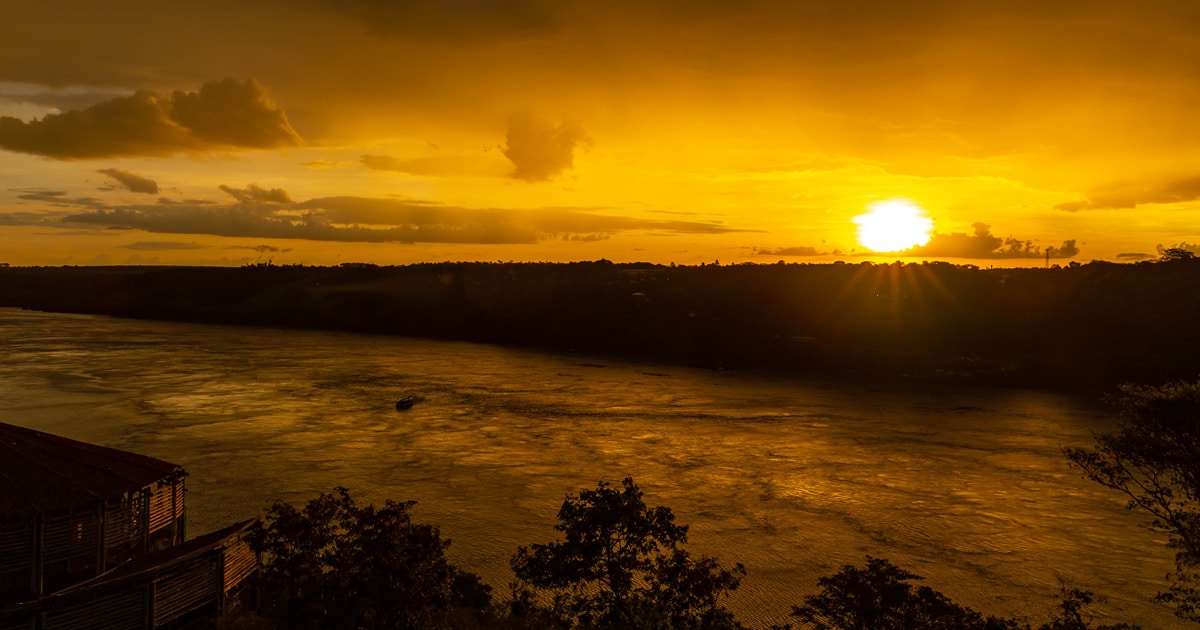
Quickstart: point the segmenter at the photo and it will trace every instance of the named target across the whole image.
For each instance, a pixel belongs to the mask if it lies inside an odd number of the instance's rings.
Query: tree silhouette
[[[436,526],[412,523],[409,512],[415,502],[388,502],[381,508],[357,506],[346,488],[337,487],[334,494],[322,494],[299,510],[287,503],[276,502],[257,528],[251,531],[250,544],[261,556],[259,583],[260,615],[281,621],[289,628],[383,629],[398,628],[424,629],[469,627],[475,619],[485,616],[490,608],[490,590],[476,575],[459,570],[444,557],[450,541],[442,539]]]
[[[1018,622],[984,615],[969,608],[957,604],[941,593],[927,586],[915,586],[909,582],[923,579],[882,559],[867,556],[867,565],[863,568],[846,565],[835,575],[819,578],[820,592],[805,597],[803,606],[793,607],[793,613],[810,630],[908,630],[918,628],[933,630],[1004,630],[1021,628]]]
[[[1123,419],[1115,431],[1096,435],[1096,450],[1073,448],[1066,450],[1067,457],[1090,479],[1129,496],[1128,508],[1142,511],[1152,516],[1146,527],[1168,535],[1168,548],[1175,551],[1176,570],[1168,576],[1168,590],[1157,595],[1158,600],[1172,607],[1179,618],[1200,623],[1200,381],[1194,383],[1179,381],[1156,387],[1124,384],[1112,401]]]
[[[631,478],[624,479],[619,490],[602,481],[595,490],[583,490],[575,497],[568,496],[560,509],[555,529],[563,534],[563,540],[519,548],[511,563],[517,579],[514,613],[520,616],[541,605],[537,602],[549,599],[547,612],[562,627],[646,629],[691,628],[719,629],[741,627],[719,601],[737,588],[746,571],[740,563],[731,568],[722,568],[714,558],[695,558],[678,546],[687,542],[687,526],[676,524],[672,511],[665,507],[648,507],[643,500],[643,494]]]
[[[861,568],[846,564],[836,574],[819,578],[820,592],[804,597],[804,605],[793,607],[793,614],[806,630],[1031,630],[1033,626],[1021,619],[985,615],[953,601],[945,595],[927,586],[917,586],[911,583],[923,579],[883,559],[868,556],[866,566]],[[1123,624],[1093,626],[1085,608],[1094,601],[1093,593],[1064,585],[1057,615],[1047,623],[1037,626],[1037,630],[1139,630],[1138,626]],[[786,625],[771,630],[790,630],[792,626]]]

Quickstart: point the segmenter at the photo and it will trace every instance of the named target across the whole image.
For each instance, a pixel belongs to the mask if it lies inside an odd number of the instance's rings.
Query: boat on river
[[[407,410],[412,408],[416,401],[415,397],[411,396],[406,396],[396,401],[395,406],[398,411],[402,411]]]

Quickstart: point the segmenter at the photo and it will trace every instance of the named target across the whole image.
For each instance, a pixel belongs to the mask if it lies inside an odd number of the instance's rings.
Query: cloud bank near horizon
[[[1011,236],[1003,238],[993,235],[989,224],[982,222],[972,223],[974,230],[973,234],[956,232],[948,233],[934,233],[927,244],[895,253],[899,256],[922,256],[934,258],[1003,259],[1033,259],[1046,257],[1058,259],[1063,258],[1071,258],[1081,253],[1076,239],[1068,239],[1058,246],[1039,247],[1031,240],[1022,240]]]
[[[23,198],[60,207],[86,210],[63,213],[59,225],[87,225],[115,229],[134,229],[163,234],[200,234],[229,237],[296,239],[319,241],[378,243],[530,244],[548,240],[597,241],[625,232],[702,235],[749,231],[732,228],[713,222],[646,219],[602,213],[594,209],[570,208],[515,209],[462,207],[420,201],[348,196],[316,198],[295,203],[283,189],[267,189],[252,183],[244,188],[219,187],[237,202],[179,201],[161,198],[154,204],[111,205],[92,197],[71,197],[59,190],[26,191]],[[12,222],[22,222],[21,216],[12,215]]]

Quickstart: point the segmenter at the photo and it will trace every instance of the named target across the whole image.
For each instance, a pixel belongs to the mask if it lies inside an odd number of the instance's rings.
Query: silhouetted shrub
[[[322,494],[299,509],[278,501],[251,535],[250,544],[262,556],[258,582],[261,616],[279,621],[287,628],[385,628],[432,629],[469,627],[488,617],[491,602],[490,589],[474,574],[463,572],[447,561],[444,553],[450,541],[442,539],[436,526],[412,523],[409,512],[415,502],[388,502],[381,508],[357,506],[345,488],[338,487],[335,494]]]
[[[722,568],[715,559],[704,557],[695,558],[679,547],[687,541],[687,525],[677,525],[669,507],[648,507],[633,479],[625,478],[620,491],[601,481],[595,490],[582,490],[577,497],[567,497],[559,511],[556,529],[563,534],[563,540],[520,548],[511,563],[518,580],[513,603],[514,617],[530,615],[551,619],[557,627],[599,629],[733,629],[742,627],[719,601],[737,588],[746,571],[740,563],[731,568]]]

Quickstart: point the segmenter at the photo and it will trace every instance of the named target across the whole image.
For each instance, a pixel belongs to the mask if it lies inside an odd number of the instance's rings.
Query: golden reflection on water
[[[1083,480],[1067,464],[1060,447],[1090,443],[1090,432],[1108,423],[1089,403],[1031,391],[877,391],[675,369],[606,364],[471,345],[300,332],[217,328],[0,310],[0,326],[21,333],[0,335],[0,410],[6,421],[167,459],[189,470],[189,531],[194,535],[258,512],[277,498],[298,503],[342,484],[363,501],[418,500],[417,518],[438,523],[452,540],[451,555],[505,592],[509,558],[518,545],[553,539],[553,519],[565,494],[632,475],[653,504],[668,505],[691,530],[692,550],[747,564],[749,575],[731,605],[752,625],[779,622],[821,576],[874,554],[927,577],[928,584],[987,612],[1045,617],[1062,576],[1110,597],[1105,609],[1149,627],[1169,627],[1171,617],[1146,602],[1169,566],[1169,555],[1112,494]],[[410,411],[396,412],[393,401],[411,393],[422,398]]]

